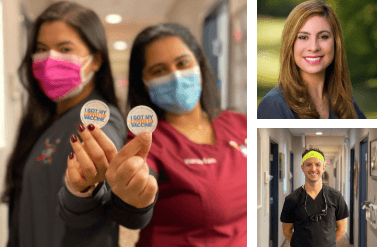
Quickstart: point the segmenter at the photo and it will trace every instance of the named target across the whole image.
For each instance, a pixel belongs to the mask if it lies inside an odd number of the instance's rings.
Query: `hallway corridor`
[[[370,224],[377,216],[370,216],[366,209],[362,209],[362,204],[376,205],[377,191],[377,129],[341,128],[337,129],[331,128],[258,128],[257,135],[257,145],[258,179],[257,183],[258,247],[270,246],[275,247],[284,247],[290,244],[286,243],[282,228],[281,217],[287,197],[306,182],[306,177],[302,165],[304,153],[310,149],[318,149],[324,153],[323,157],[325,166],[321,178],[322,183],[338,192],[343,199],[349,213],[347,217],[338,215],[339,220],[346,218],[346,235],[335,246],[357,246],[361,247],[376,246],[377,238],[377,224]],[[353,238],[353,245],[349,244],[349,238]]]

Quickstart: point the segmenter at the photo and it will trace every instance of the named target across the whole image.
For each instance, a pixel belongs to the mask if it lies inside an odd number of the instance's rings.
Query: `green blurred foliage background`
[[[357,103],[361,109],[368,118],[377,118],[377,10],[377,4],[367,0],[325,0],[323,1],[333,8],[339,19],[342,30],[346,52],[349,71],[353,87],[353,94]],[[257,88],[258,104],[265,94],[277,84],[279,69],[279,59],[281,36],[286,18],[295,6],[304,1],[300,0],[258,0],[257,5],[257,47],[258,51],[257,64]]]

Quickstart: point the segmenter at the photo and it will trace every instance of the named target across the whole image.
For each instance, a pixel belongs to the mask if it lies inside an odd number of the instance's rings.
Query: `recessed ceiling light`
[[[126,42],[124,41],[116,41],[115,43],[114,41],[113,47],[117,50],[123,50],[127,49],[128,46]]]
[[[118,14],[110,14],[105,17],[105,21],[110,24],[117,24],[121,22],[122,21],[122,17]]]
[[[316,132],[316,135],[322,135],[322,132]]]

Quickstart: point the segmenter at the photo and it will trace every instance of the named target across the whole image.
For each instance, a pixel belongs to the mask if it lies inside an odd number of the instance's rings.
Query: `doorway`
[[[203,30],[203,47],[206,54],[208,58],[214,73],[216,77],[217,82],[217,86],[220,92],[220,101],[221,109],[228,109],[228,87],[229,89],[228,80],[229,60],[228,56],[229,32],[229,6],[228,1],[224,0],[220,0],[216,6],[212,10],[209,15],[205,18]]]
[[[350,219],[349,238],[349,242],[352,246],[353,245],[354,239],[353,233],[354,229],[354,197],[355,193],[354,188],[354,161],[355,157],[354,154],[355,150],[353,147],[350,151],[350,182],[349,180],[350,192]]]
[[[360,154],[359,181],[359,235],[358,240],[359,238],[359,242],[358,246],[361,247],[365,247],[366,245],[366,219],[365,210],[362,209],[361,204],[362,202],[366,201],[367,197],[367,175],[368,141],[368,137],[367,137],[362,141],[360,143]]]
[[[278,220],[279,222],[278,207],[279,203],[278,202],[279,193],[277,192],[279,191],[278,184],[279,183],[278,178],[278,144],[270,140],[270,174],[273,176],[271,181],[270,182],[270,242],[269,247],[277,247],[278,245]]]

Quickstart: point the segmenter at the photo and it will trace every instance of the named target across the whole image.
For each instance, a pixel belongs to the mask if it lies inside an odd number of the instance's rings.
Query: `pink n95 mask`
[[[83,70],[90,64],[93,59],[92,54],[85,58],[82,58],[78,56],[69,54],[62,54],[51,49],[50,51],[42,53],[33,54],[32,72],[40,87],[48,98],[56,102],[73,97],[81,93],[85,85],[91,80],[94,75],[94,71],[92,71],[85,77]],[[85,65],[83,65],[83,60],[89,58]]]

